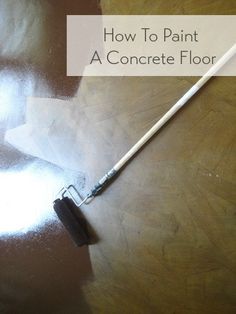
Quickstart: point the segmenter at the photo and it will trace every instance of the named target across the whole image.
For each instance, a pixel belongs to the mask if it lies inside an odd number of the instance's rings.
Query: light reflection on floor
[[[25,233],[36,228],[44,224],[48,221],[55,219],[55,215],[52,208],[52,203],[55,197],[56,191],[63,185],[62,180],[55,175],[55,173],[49,172],[47,168],[36,168],[35,165],[32,165],[25,168],[25,169],[0,172],[1,207],[0,208],[0,235],[8,233]]]
[[[15,71],[7,70],[2,70],[0,73],[0,123],[4,125],[5,123],[9,129],[10,128],[18,125],[23,122],[25,109],[24,107],[26,96],[31,95],[34,87],[34,81],[30,73],[25,73],[23,78],[19,77]]]
[[[54,220],[60,223],[53,210],[53,202],[57,196],[58,191],[65,185],[72,183],[79,186],[79,185],[84,183],[83,175],[67,170],[66,171],[58,167],[43,161],[37,159],[32,161],[21,164],[17,163],[15,166],[0,171],[0,191],[1,196],[0,217],[0,236],[19,235],[37,229]]]

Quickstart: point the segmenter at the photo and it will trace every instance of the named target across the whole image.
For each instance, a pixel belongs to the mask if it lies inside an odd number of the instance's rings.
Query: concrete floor
[[[7,16],[11,14],[14,2],[18,24],[26,12],[36,24],[28,28],[17,50],[9,49],[1,50],[0,65],[0,179],[1,190],[0,213],[0,313],[135,313],[182,314],[197,313],[232,314],[236,312],[236,273],[235,174],[236,170],[235,155],[235,125],[236,77],[217,77],[210,81],[200,92],[145,148],[124,170],[113,184],[103,194],[82,210],[97,236],[97,244],[77,249],[53,212],[52,203],[56,193],[64,184],[74,183],[85,193],[96,180],[117,161],[122,155],[198,78],[173,77],[87,78],[68,78],[65,74],[65,14],[101,14],[97,1],[78,2],[72,1],[39,1],[34,6],[28,7],[29,1],[0,1],[0,15],[3,22],[2,38],[8,38],[9,27]],[[103,0],[101,4],[103,14],[236,14],[236,1],[161,1],[131,1]],[[18,132],[20,140],[25,142],[23,151],[34,151],[34,157],[21,153],[3,140],[9,129],[21,127],[28,119],[31,126],[31,132]],[[47,114],[54,115],[56,106],[66,113],[60,121],[50,129],[49,142],[45,141],[43,130]],[[35,99],[28,100],[27,96],[61,98],[61,102],[45,99],[41,104]],[[48,36],[37,36],[41,39],[31,47],[25,38],[32,38],[40,31],[44,34]],[[14,31],[19,39],[21,29],[17,27]],[[41,105],[49,109],[44,111],[40,110]]]

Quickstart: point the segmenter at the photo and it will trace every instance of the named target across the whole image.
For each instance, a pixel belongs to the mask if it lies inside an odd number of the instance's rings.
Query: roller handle
[[[113,169],[112,168],[109,172],[104,175],[92,189],[88,196],[90,199],[90,197],[94,197],[102,192],[111,182],[114,177],[117,173],[117,171]]]

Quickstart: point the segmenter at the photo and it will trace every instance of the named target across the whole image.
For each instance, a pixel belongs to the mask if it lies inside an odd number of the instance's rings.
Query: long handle
[[[213,76],[233,57],[236,52],[236,44],[234,44],[218,61],[214,66],[191,87],[177,102],[177,103],[170,108],[164,115],[161,119],[157,121],[155,125],[130,149],[115,165],[109,172],[102,177],[87,196],[87,198],[93,197],[99,193],[106,185],[111,179],[143,146],[163,125],[167,123],[167,122],[179,109],[183,107],[190,98],[199,91],[200,88]]]

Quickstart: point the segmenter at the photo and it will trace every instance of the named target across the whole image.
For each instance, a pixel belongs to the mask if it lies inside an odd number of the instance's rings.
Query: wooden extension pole
[[[130,149],[115,165],[110,171],[101,178],[84,200],[81,204],[85,202],[89,199],[97,195],[105,186],[114,175],[135,155],[143,146],[163,125],[167,123],[171,117],[176,114],[176,112],[182,108],[191,97],[196,94],[203,85],[212,77],[235,55],[236,51],[236,44],[234,44],[231,49],[228,50],[209,71],[196,82],[177,102],[177,103],[170,108],[164,115],[161,119],[157,121],[155,125]]]

